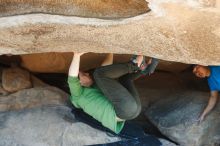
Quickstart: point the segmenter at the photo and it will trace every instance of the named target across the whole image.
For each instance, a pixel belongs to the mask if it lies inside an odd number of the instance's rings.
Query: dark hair
[[[90,69],[85,71],[81,71],[79,72],[89,73],[89,75],[92,79],[93,81],[94,79],[93,74],[95,70],[95,68],[92,68],[94,69]],[[79,79],[79,74],[78,77]]]
[[[86,71],[88,74],[89,72],[89,74],[93,81],[95,81],[93,75],[93,74],[95,70],[95,68],[91,69],[90,69]]]

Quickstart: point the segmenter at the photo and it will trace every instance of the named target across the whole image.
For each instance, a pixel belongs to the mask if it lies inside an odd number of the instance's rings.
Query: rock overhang
[[[80,51],[84,51],[100,53],[106,53],[110,52],[122,54],[137,54],[142,53],[148,56],[156,57],[161,59],[179,62],[190,63],[198,63],[206,65],[216,64],[220,64],[219,57],[219,11],[215,4],[201,4],[194,0],[195,3],[189,7],[188,3],[189,1],[184,1],[177,3],[173,0],[166,1],[157,4],[159,9],[164,11],[157,11],[152,6],[152,11],[146,14],[140,15],[130,18],[107,19],[93,18],[89,18],[72,16],[54,15],[42,13],[19,15],[0,18],[0,31],[2,35],[0,37],[0,54],[27,54],[47,52],[59,52]],[[145,97],[147,97],[153,91],[149,90]],[[146,92],[146,87],[142,90]],[[145,84],[141,84],[143,88]],[[154,92],[158,92],[157,88]],[[171,79],[173,82],[173,75]],[[156,81],[162,81],[157,79]],[[192,93],[190,90],[190,96]]]
[[[209,4],[204,1],[176,1],[172,0],[164,1],[157,1],[151,0],[149,2],[149,6],[152,10],[151,12],[129,18],[108,19],[92,18],[58,15],[45,14],[41,13],[10,16],[0,18],[0,33],[2,34],[0,37],[0,54],[25,54],[49,52],[62,52],[77,51],[103,53],[134,54],[143,54],[147,56],[156,57],[165,60],[193,64],[216,65],[220,64],[220,58],[218,57],[220,54],[220,11],[218,5],[218,0]]]
[[[57,15],[70,16],[74,16],[92,18],[113,19],[120,18],[124,18],[131,17],[145,13],[149,10],[148,6],[148,2],[144,0],[92,0],[94,1],[88,0],[61,0],[63,1],[57,0],[10,0],[6,1],[1,1],[0,8],[0,16],[3,17],[7,16],[20,15],[38,13],[53,14]]]

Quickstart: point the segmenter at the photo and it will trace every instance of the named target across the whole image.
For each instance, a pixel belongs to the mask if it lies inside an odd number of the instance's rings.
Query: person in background
[[[210,89],[210,95],[208,103],[206,107],[202,113],[201,114],[199,118],[199,122],[202,122],[210,111],[214,108],[217,102],[218,98],[218,91],[220,91],[220,66],[208,66],[196,65],[193,70],[193,72],[197,77],[202,78],[207,78],[209,87]]]

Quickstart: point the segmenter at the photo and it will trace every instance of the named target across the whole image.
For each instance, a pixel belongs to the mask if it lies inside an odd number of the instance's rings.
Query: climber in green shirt
[[[102,123],[102,125],[108,128],[118,134],[122,130],[125,121],[133,119],[138,116],[141,111],[141,105],[140,101],[139,96],[133,83],[133,80],[138,77],[136,75],[140,73],[140,67],[144,59],[144,56],[137,56],[136,60],[137,62],[136,64],[131,62],[127,63],[117,64],[113,64],[113,54],[108,54],[101,67],[97,68],[93,74],[94,82],[88,73],[83,72],[79,71],[80,57],[83,53],[74,53],[73,61],[72,62],[69,71],[68,83],[70,88],[71,95],[70,99],[75,107],[83,109],[83,111],[90,115],[97,120]]]

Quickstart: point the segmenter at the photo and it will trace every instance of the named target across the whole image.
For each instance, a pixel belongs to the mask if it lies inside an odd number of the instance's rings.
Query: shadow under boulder
[[[155,103],[150,107],[146,111],[146,116],[163,134],[181,145],[188,146],[195,146],[220,145],[220,109],[219,102],[216,107],[206,118],[203,122],[199,124],[197,120],[199,116],[205,107],[208,102],[208,98],[209,96],[208,92],[190,91],[191,90],[183,91],[178,91],[174,94],[170,95],[165,98]]]

